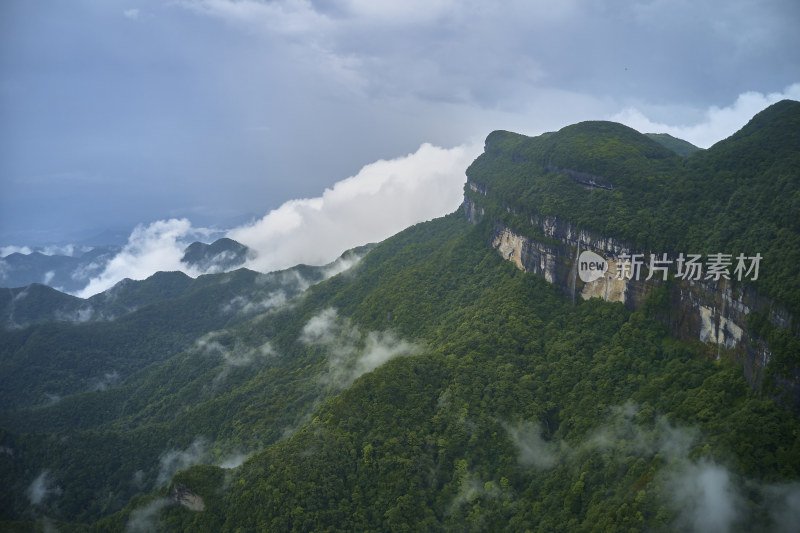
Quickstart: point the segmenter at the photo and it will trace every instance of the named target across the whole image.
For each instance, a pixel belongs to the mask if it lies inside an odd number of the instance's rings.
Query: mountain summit
[[[499,130],[488,135],[484,153],[468,168],[463,208],[447,216],[410,227],[383,242],[344,255],[337,264],[260,274],[244,269],[196,278],[166,272],[140,282],[127,281],[89,300],[63,298],[40,286],[8,290],[0,301],[8,317],[0,345],[0,476],[0,519],[5,529],[48,527],[79,531],[470,531],[791,530],[796,526],[800,451],[797,428],[800,343],[797,338],[798,168],[798,104],[782,102],[759,115],[742,131],[707,150],[681,155],[650,137],[610,122],[585,122],[533,138]],[[194,247],[188,259],[202,262],[240,248],[226,244]],[[53,307],[93,310],[86,320],[65,320]],[[760,271],[735,269],[740,252],[750,268],[760,256]]]

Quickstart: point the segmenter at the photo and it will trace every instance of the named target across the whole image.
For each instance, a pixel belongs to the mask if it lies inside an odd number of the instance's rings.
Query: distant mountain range
[[[114,245],[94,247],[84,252],[79,251],[71,255],[47,255],[38,251],[28,254],[16,252],[0,258],[0,286],[9,288],[22,287],[35,283],[46,285],[68,293],[75,293],[86,287],[90,280],[102,273],[107,263],[121,251],[122,247]],[[199,242],[193,243],[186,248],[181,261],[188,268],[204,273],[225,272],[242,266],[251,253],[247,247],[231,239],[221,238],[210,244]]]
[[[483,154],[468,167],[462,207],[447,216],[415,225],[382,242],[348,252],[330,266],[305,266],[264,274],[243,268],[195,277],[165,271],[140,281],[126,280],[91,298],[81,299],[40,284],[0,289],[0,529],[7,531],[216,531],[796,531],[800,518],[800,215],[800,102],[783,101],[762,111],[736,134],[706,150],[696,150],[677,139],[644,135],[620,124],[594,120],[535,137],[497,130],[487,137]],[[227,240],[187,247],[183,262],[206,270],[234,268],[249,256],[243,245]],[[737,279],[733,257],[762,257],[760,273]],[[702,257],[702,276],[686,275],[686,253]],[[621,267],[641,259],[640,277]],[[726,277],[716,268],[731,259]]]

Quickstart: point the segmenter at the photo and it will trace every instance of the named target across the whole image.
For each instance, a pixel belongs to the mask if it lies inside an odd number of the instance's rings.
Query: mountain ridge
[[[64,531],[120,531],[136,528],[182,531],[295,530],[479,530],[586,531],[699,529],[697,514],[714,513],[710,500],[732,509],[722,524],[726,529],[791,531],[800,467],[797,413],[781,395],[798,346],[789,315],[781,328],[770,314],[753,311],[742,335],[769,348],[772,356],[760,389],[748,388],[743,362],[729,355],[721,308],[739,300],[720,300],[706,341],[675,338],[670,321],[689,314],[669,298],[677,281],[634,291],[626,302],[600,297],[571,299],[592,284],[575,280],[577,245],[608,254],[698,243],[713,251],[717,243],[744,244],[719,233],[740,206],[695,194],[714,184],[745,181],[747,167],[736,176],[713,170],[713,158],[684,157],[624,127],[587,123],[532,139],[507,132],[491,133],[484,153],[469,167],[463,207],[444,217],[415,225],[364,251],[363,259],[324,271],[305,266],[266,276],[243,270],[188,279],[168,273],[119,286],[120,297],[140,304],[161,294],[160,284],[195,287],[195,299],[176,297],[148,304],[110,323],[42,324],[1,331],[0,362],[6,365],[29,358],[56,363],[49,373],[0,372],[18,407],[0,409],[0,475],[10,482],[0,488],[0,520],[25,520],[34,528],[48,520]],[[753,177],[730,197],[748,200],[756,218],[767,206],[777,210],[751,229],[755,244],[768,243],[773,227],[786,231],[791,205],[769,197],[774,186],[793,183],[780,174],[792,161]],[[652,223],[699,209],[719,219],[706,226],[690,215],[669,235]],[[116,356],[132,357],[126,339],[140,340],[150,335],[138,348],[148,364],[123,372]],[[79,388],[63,387],[82,369],[69,366],[86,359],[94,366]],[[42,406],[42,378],[65,393]],[[713,308],[700,291],[679,297]],[[773,285],[743,284],[729,291],[768,289]],[[38,401],[18,402],[19,395],[34,388]],[[792,270],[764,278],[783,283]],[[75,355],[61,358],[58,349],[72,346]],[[317,272],[320,282],[307,285],[307,272]],[[29,499],[35,486],[42,498]]]
[[[744,372],[751,386],[759,389],[765,377],[771,385],[776,378],[782,385],[771,393],[800,408],[800,360],[786,352],[782,340],[774,339],[777,351],[770,348],[769,335],[785,327],[797,334],[797,306],[800,301],[796,276],[790,270],[799,245],[797,220],[786,215],[797,209],[800,168],[796,139],[800,134],[800,102],[780,102],[759,113],[731,138],[686,158],[666,156],[648,143],[655,142],[625,126],[592,121],[566,127],[559,132],[532,139],[496,131],[487,138],[486,150],[469,169],[463,209],[468,219],[475,221],[486,215],[496,226],[489,243],[519,268],[540,274],[572,296],[598,297],[637,308],[645,304],[649,293],[667,288],[663,319],[679,338],[716,343],[734,360],[744,361]],[[609,276],[589,284],[577,279],[577,255],[582,249],[596,252],[608,259],[610,271],[620,268],[622,258],[640,253],[643,277],[648,274],[647,259],[654,255],[673,264],[685,252],[728,252],[732,262],[739,252],[763,260],[757,281],[747,279],[707,279],[674,282],[642,281]],[[556,140],[570,149],[560,148],[564,159],[577,144],[589,151],[576,158],[558,160],[569,169],[553,167],[551,145]],[[614,176],[607,187],[588,187],[575,176],[590,171]],[[713,166],[721,158],[726,160],[731,151],[750,155],[756,166],[739,162],[736,173],[728,172],[729,164]],[[690,190],[709,206],[692,212],[680,207]],[[748,323],[756,316],[764,316],[773,329],[764,335]],[[698,213],[716,221],[716,227],[704,228],[701,220],[692,224]],[[746,208],[747,198],[757,190],[758,209]],[[585,166],[586,157],[594,157],[603,150],[607,151],[592,167]],[[772,238],[763,238],[765,227],[774,227]],[[617,221],[600,223],[601,216],[616,217]],[[497,150],[496,145],[514,146],[509,151]],[[642,160],[653,161],[652,167],[642,167]],[[673,227],[665,232],[657,222]],[[589,133],[607,137],[587,139]],[[681,220],[679,209],[688,214]],[[624,154],[614,161],[613,153]]]

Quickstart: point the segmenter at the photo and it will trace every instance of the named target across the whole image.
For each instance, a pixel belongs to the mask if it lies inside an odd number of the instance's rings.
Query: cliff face
[[[578,228],[568,221],[555,217],[534,217],[530,219],[531,235],[543,234],[544,240],[520,234],[495,221],[489,244],[504,258],[512,262],[521,270],[540,275],[547,281],[560,287],[573,299],[598,297],[610,302],[621,302],[631,309],[640,308],[654,289],[664,287],[667,291],[667,312],[662,318],[675,336],[684,341],[697,340],[718,345],[717,357],[730,357],[743,363],[745,377],[752,388],[760,388],[764,369],[772,355],[768,347],[752,338],[747,331],[746,316],[753,311],[765,313],[776,327],[788,327],[792,317],[780,306],[747,287],[733,287],[728,280],[678,280],[666,283],[662,280],[663,274],[658,272],[648,281],[647,259],[652,251],[634,249],[625,242]],[[578,275],[578,259],[583,251],[595,252],[607,262],[603,275],[592,281],[583,282]],[[645,261],[638,278],[620,273],[621,263],[631,254],[643,254]],[[466,217],[476,223],[484,214],[484,210],[466,194],[463,206]],[[800,380],[783,380],[782,386],[795,399],[800,397]],[[487,188],[480,184],[467,182],[471,190],[487,197]]]

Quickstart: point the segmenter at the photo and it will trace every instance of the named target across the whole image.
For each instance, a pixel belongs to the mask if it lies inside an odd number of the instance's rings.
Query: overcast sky
[[[667,131],[705,147],[731,134],[757,111],[782,98],[800,99],[800,3],[795,0],[557,0],[490,2],[483,0],[126,0],[3,0],[0,4],[0,246],[69,241],[110,229],[130,230],[136,225],[186,217],[193,227],[239,227],[245,218],[262,219],[234,233],[251,244],[275,245],[274,236],[298,227],[313,232],[336,218],[339,230],[374,225],[376,233],[361,232],[349,240],[382,238],[408,224],[456,209],[465,169],[490,131],[500,128],[533,135],[587,119],[614,119],[645,131]],[[370,202],[373,206],[348,222],[349,202]],[[307,212],[324,213],[313,225],[303,225]],[[395,218],[393,227],[374,219]]]

